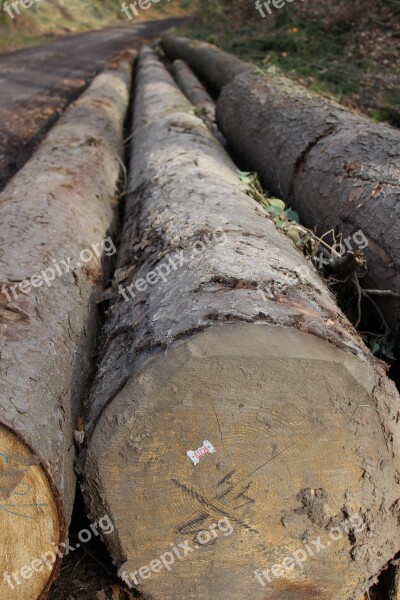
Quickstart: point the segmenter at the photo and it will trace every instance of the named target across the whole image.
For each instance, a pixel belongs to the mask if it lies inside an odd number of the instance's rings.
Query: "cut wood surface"
[[[136,86],[130,183],[120,253],[114,282],[115,294],[103,334],[103,349],[90,396],[87,447],[81,461],[82,487],[92,521],[108,512],[116,528],[105,540],[122,578],[152,600],[278,599],[359,600],[374,575],[393,557],[400,545],[400,535],[397,527],[399,487],[395,477],[399,451],[399,398],[381,363],[371,356],[314,269],[268,218],[262,208],[245,193],[234,164],[200,119],[188,112],[189,104],[153,52],[145,48],[139,62]],[[282,562],[299,550],[307,554],[304,563],[282,572]],[[305,548],[320,540],[324,546],[312,555]]]
[[[31,600],[44,597],[58,569],[73,505],[76,484],[73,466],[75,455],[73,432],[87,386],[96,333],[97,321],[94,298],[102,272],[101,257],[113,251],[110,240],[104,241],[112,232],[121,158],[123,151],[123,123],[129,99],[133,55],[129,52],[120,62],[97,77],[84,95],[72,105],[43,142],[34,156],[14,178],[0,195],[0,334],[1,340],[0,401],[0,598]]]
[[[180,38],[167,37],[162,44],[168,56],[185,60],[210,85],[222,90],[218,101],[217,114],[218,125],[236,155],[244,161],[245,168],[257,171],[266,188],[298,210],[305,225],[318,228],[320,234],[337,227],[345,239],[361,229],[369,242],[364,251],[368,262],[368,274],[363,280],[363,286],[370,289],[390,290],[400,295],[400,163],[400,131],[385,124],[376,124],[368,119],[310,91],[288,78],[257,72],[244,62],[240,68],[237,57],[228,58],[226,53],[210,45]],[[399,339],[400,297],[376,297],[392,329]],[[225,71],[225,78],[215,78],[214,71]]]

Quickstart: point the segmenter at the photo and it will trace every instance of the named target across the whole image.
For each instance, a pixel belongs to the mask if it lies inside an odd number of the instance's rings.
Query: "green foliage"
[[[299,217],[298,213],[289,208],[287,209],[284,201],[274,197],[269,197],[264,191],[260,182],[257,174],[252,172],[243,172],[239,171],[238,173],[240,181],[246,185],[246,193],[260,204],[261,204],[273,221],[277,229],[281,229],[291,237],[290,232],[291,234],[290,222],[299,221]],[[295,241],[301,237],[297,236]]]
[[[400,91],[397,85],[398,74],[395,39],[400,34],[399,21],[400,5],[398,0],[365,0],[365,5],[343,1],[325,4],[322,0],[307,0],[307,5],[300,2],[289,3],[266,18],[262,19],[255,9],[253,0],[237,0],[233,3],[225,0],[205,0],[196,4],[193,10],[197,16],[186,28],[185,33],[216,44],[270,73],[282,73],[299,80],[317,93],[336,97],[338,101],[359,107],[378,121],[388,121],[395,126],[400,126]],[[390,47],[386,47],[387,32],[393,32]],[[375,49],[371,53],[371,43]]]
[[[396,344],[394,336],[389,332],[384,333],[386,334],[378,334],[366,333],[362,335],[363,340],[370,348],[373,354],[382,357],[383,359],[396,360],[396,357],[394,353]]]

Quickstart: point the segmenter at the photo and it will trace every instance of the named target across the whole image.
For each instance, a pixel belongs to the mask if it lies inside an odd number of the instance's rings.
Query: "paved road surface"
[[[0,191],[6,183],[23,165],[30,157],[34,149],[68,104],[80,94],[87,87],[94,75],[100,71],[108,60],[127,47],[137,47],[168,28],[177,24],[180,19],[168,19],[110,28],[82,34],[64,37],[50,43],[10,53],[0,53]]]

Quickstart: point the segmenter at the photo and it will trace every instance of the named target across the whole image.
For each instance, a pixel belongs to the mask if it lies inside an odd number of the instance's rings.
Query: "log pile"
[[[382,292],[388,290],[393,293],[376,297],[386,321],[399,342],[400,306],[400,257],[399,248],[400,230],[399,207],[400,189],[399,185],[400,169],[398,158],[400,151],[400,135],[399,130],[384,124],[376,124],[366,118],[316,94],[287,78],[265,73],[261,74],[249,65],[209,44],[196,42],[183,38],[165,37],[162,44],[168,58],[185,60],[206,83],[220,92],[217,107],[218,124],[235,154],[243,160],[246,168],[256,171],[267,189],[298,210],[305,225],[314,228],[321,234],[333,228],[341,232],[346,239],[361,229],[368,241],[364,251],[369,269],[363,281],[364,287]]]
[[[102,350],[89,401],[87,447],[81,457],[82,487],[92,521],[108,512],[116,528],[105,540],[123,581],[154,600],[225,598],[231,599],[359,599],[377,573],[399,550],[398,517],[399,397],[382,364],[373,357],[342,313],[314,268],[275,227],[258,204],[245,193],[234,164],[202,121],[190,112],[190,105],[152,50],[143,49],[137,71],[130,180],[121,245],[114,281],[114,295],[103,334]]]
[[[400,136],[395,130],[370,121],[281,77],[257,73],[252,66],[207,44],[169,36],[162,43],[176,81],[152,49],[143,48],[136,71],[129,169],[118,252],[115,245],[117,196],[123,158],[123,128],[130,97],[133,54],[129,53],[107,69],[61,119],[34,156],[0,195],[0,334],[2,339],[0,377],[0,521],[2,532],[0,598],[45,599],[60,564],[75,495],[77,467],[90,521],[113,523],[102,535],[123,582],[150,600],[268,600],[360,600],[388,563],[396,565],[390,599],[399,597],[399,515],[400,397],[383,364],[371,354],[313,265],[252,197],[216,129],[215,116],[233,151],[249,169],[256,170],[267,188],[298,209],[307,225],[339,229],[346,237],[361,229],[369,267],[366,286],[400,291],[397,212]],[[398,297],[382,298],[383,319],[395,330],[398,322]],[[98,299],[108,301],[99,346],[95,345],[100,325],[95,304]],[[216,106],[200,79],[219,95]],[[84,427],[81,401],[87,398]],[[93,352],[99,360],[92,374]],[[75,466],[76,445],[82,448]]]

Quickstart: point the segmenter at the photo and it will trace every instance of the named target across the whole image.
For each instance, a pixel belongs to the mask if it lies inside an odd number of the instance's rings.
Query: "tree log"
[[[222,51],[215,46],[198,40],[192,40],[182,37],[176,37],[166,33],[162,38],[161,43],[162,48],[170,60],[181,59],[190,65],[197,75],[207,82],[210,87],[218,92],[237,75],[245,71],[252,70],[252,66],[231,54]]]
[[[123,154],[123,123],[129,99],[133,55],[129,55],[95,79],[86,93],[72,105],[49,134],[34,156],[14,178],[0,195],[1,236],[0,241],[0,325],[1,347],[0,382],[0,527],[1,531],[0,596],[2,600],[20,599],[33,600],[44,597],[58,570],[74,501],[76,482],[73,467],[75,455],[73,432],[87,388],[96,335],[97,323],[94,295],[101,281],[103,255],[112,253],[112,241],[103,242],[112,230],[121,158]]]
[[[214,101],[191,69],[184,61],[176,60],[172,66],[172,71],[175,79],[179,87],[194,106],[196,114],[200,117],[213,133],[222,145],[226,146],[227,142],[219,130],[216,124],[216,106]]]
[[[237,58],[232,62],[223,51],[209,45],[199,44],[190,40],[165,38],[163,46],[169,57],[185,59],[209,85],[223,89],[218,102],[217,115],[218,124],[233,150],[244,162],[246,168],[257,171],[266,188],[298,210],[304,224],[317,230],[321,234],[336,227],[346,239],[361,229],[369,242],[365,250],[369,271],[363,281],[364,286],[371,289],[385,290],[390,289],[399,296],[380,296],[377,300],[399,343],[400,306],[400,221],[399,217],[400,169],[398,158],[400,151],[400,132],[386,124],[376,124],[368,119],[310,91],[287,78],[257,73],[244,63],[240,66]],[[218,78],[214,73],[224,70],[226,76]]]
[[[314,269],[283,234],[279,233],[258,204],[245,194],[234,164],[200,119],[188,112],[188,103],[156,56],[147,48],[138,61],[130,183],[120,255],[115,276],[115,296],[103,334],[103,350],[91,392],[87,447],[82,458],[83,491],[92,521],[108,511],[116,530],[105,538],[121,578],[152,600],[263,599],[359,599],[369,579],[389,561],[400,545],[396,503],[399,496],[395,460],[399,455],[399,398],[381,363],[370,354]],[[320,537],[326,547],[299,567],[260,583],[254,571],[267,570]],[[361,525],[331,541],[327,533],[352,517]]]
[[[185,95],[190,101],[199,111],[203,110],[208,118],[214,123],[216,107],[213,100],[199,80],[190,68],[184,61],[177,59],[172,63],[172,71],[175,79],[178,85]]]
[[[383,290],[390,289],[399,295],[379,299],[389,324],[397,336],[400,320],[400,214],[399,210],[400,190],[400,132],[388,125],[376,124],[365,118],[313,93],[285,78],[266,75],[245,74],[238,77],[221,92],[217,110],[219,125],[236,153],[246,160],[248,168],[256,170],[265,186],[273,193],[282,196],[299,211],[303,222],[310,227],[317,227],[320,234],[336,227],[349,242],[356,231],[362,230],[368,243],[364,250],[369,270],[362,283],[368,288]]]

